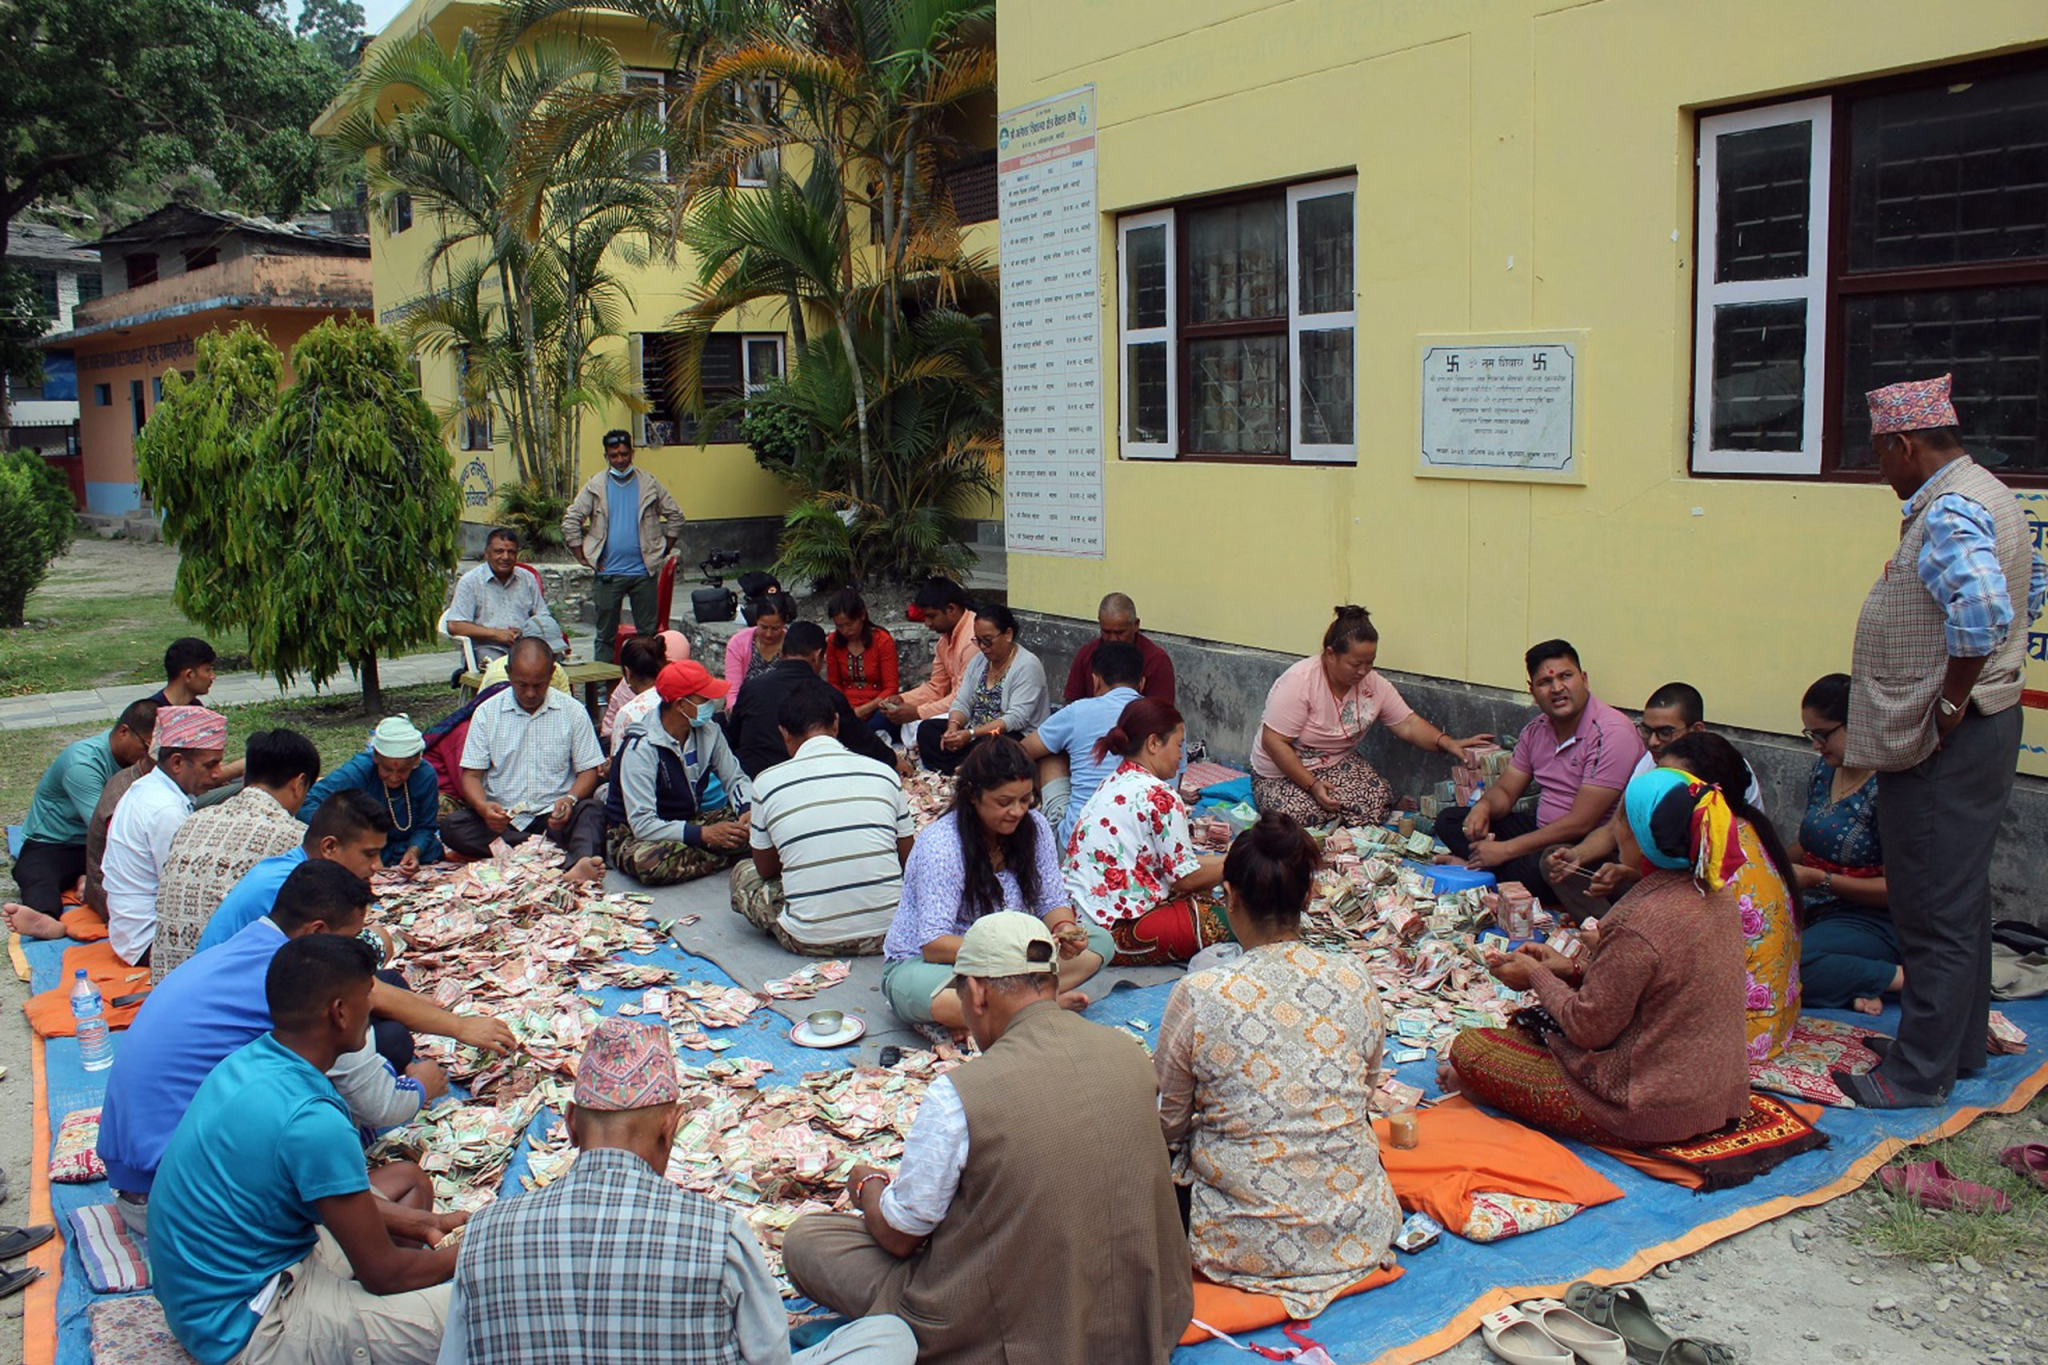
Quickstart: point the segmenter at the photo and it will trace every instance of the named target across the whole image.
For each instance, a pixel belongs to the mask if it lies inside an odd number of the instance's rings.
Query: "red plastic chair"
[[[657,632],[670,629],[675,579],[679,560],[673,555],[665,560],[657,579]],[[624,644],[637,634],[637,625],[621,619],[616,632],[614,662],[618,662]]]

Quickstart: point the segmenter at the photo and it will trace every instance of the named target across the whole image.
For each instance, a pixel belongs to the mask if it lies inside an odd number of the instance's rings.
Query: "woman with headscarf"
[[[1521,1012],[1507,1028],[1466,1029],[1455,1038],[1438,1077],[1443,1085],[1561,1137],[1630,1147],[1683,1141],[1724,1127],[1749,1112],[1749,1089],[1744,1002],[1744,940],[1729,881],[1743,858],[1729,807],[1719,791],[1681,771],[1659,767],[1630,781],[1613,821],[1619,854],[1626,863],[1646,863],[1646,874],[1601,921],[1598,942],[1576,962],[1541,944],[1526,944],[1513,955],[1490,954],[1488,967],[1506,987],[1535,993],[1539,1008]]]
[[[381,855],[382,863],[409,873],[444,857],[438,824],[439,799],[438,778],[432,766],[421,759],[426,745],[422,734],[405,715],[385,718],[373,730],[369,747],[323,777],[309,792],[297,813],[298,820],[309,822],[324,802],[340,791],[361,790],[388,812],[392,826]]]

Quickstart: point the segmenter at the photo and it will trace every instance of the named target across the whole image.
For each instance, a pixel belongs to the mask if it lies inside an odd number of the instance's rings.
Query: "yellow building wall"
[[[1149,628],[1294,653],[1312,652],[1336,602],[1372,608],[1387,668],[1520,689],[1525,646],[1561,634],[1579,646],[1598,692],[1631,707],[1672,677],[1701,686],[1714,721],[1785,733],[1797,729],[1799,695],[1820,674],[1848,669],[1855,615],[1896,539],[1897,503],[1882,486],[1689,477],[1695,111],[2048,42],[2048,10],[2037,0],[1980,0],[1940,7],[1904,0],[1292,0],[1008,0],[1000,6],[1000,105],[1008,109],[1091,82],[1096,90],[1104,356],[1106,559],[1009,556],[1013,604],[1088,619],[1105,590],[1130,592]],[[1119,459],[1115,215],[1230,189],[1356,171],[1359,463],[1328,469]],[[1417,478],[1417,338],[1425,334],[1582,329],[1583,487]],[[2048,715],[2029,712],[2027,743],[2048,746]],[[2038,750],[2022,769],[2048,773]]]
[[[790,503],[786,489],[755,462],[750,448],[739,444],[666,446],[641,451],[636,460],[675,493],[690,520],[780,516]],[[372,274],[378,319],[392,323],[397,309],[427,290],[423,269],[439,234],[430,208],[416,202],[412,227],[396,235],[388,233],[381,214],[371,214]],[[675,259],[618,268],[630,299],[625,324],[628,333],[666,331],[696,276],[696,261],[679,248]],[[483,524],[496,520],[493,506],[474,470],[480,464],[492,489],[517,480],[517,468],[500,422],[491,452],[460,450],[459,431],[448,434],[449,452],[465,488],[464,519]],[[496,14],[496,5],[417,0],[382,30],[380,41],[426,29],[447,46],[467,27],[485,33]],[[627,68],[660,69],[669,65],[643,27],[622,18],[585,12],[575,20],[584,31],[614,46]],[[609,413],[586,414],[579,444],[579,481],[603,468],[601,434],[617,426],[639,433],[637,416],[621,406]],[[438,413],[453,405],[456,391],[456,359],[450,354],[422,358],[422,393]],[[785,326],[777,308],[726,320],[719,331],[782,332]],[[606,344],[624,354],[628,343],[623,338]]]

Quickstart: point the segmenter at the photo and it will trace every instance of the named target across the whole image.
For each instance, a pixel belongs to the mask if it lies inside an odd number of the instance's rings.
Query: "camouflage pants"
[[[628,826],[621,825],[610,828],[608,839],[608,861],[611,867],[633,877],[646,886],[666,886],[709,876],[730,866],[743,850],[730,853],[709,848],[693,847],[681,841],[643,840],[634,836]],[[732,819],[731,812],[722,810],[705,813],[699,823],[710,824]]]
[[[791,937],[779,922],[785,906],[780,881],[765,881],[749,858],[733,867],[730,879],[732,909],[754,926],[768,933],[787,951],[805,956],[830,957],[873,955],[881,951],[884,935],[873,935],[863,938],[823,944],[808,944]]]

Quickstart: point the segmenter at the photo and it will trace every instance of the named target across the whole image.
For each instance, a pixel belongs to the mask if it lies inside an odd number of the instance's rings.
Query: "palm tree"
[[[501,412],[522,482],[566,495],[573,473],[582,412],[637,400],[622,361],[597,349],[603,338],[619,336],[625,294],[611,259],[649,251],[667,230],[668,188],[643,174],[646,158],[658,145],[659,121],[632,108],[565,146],[553,140],[561,108],[606,98],[621,89],[622,71],[612,48],[576,36],[552,36],[502,52],[467,30],[448,49],[424,32],[373,50],[347,93],[350,107],[334,139],[342,154],[367,157],[371,187],[385,202],[403,192],[438,230],[424,270],[423,295],[407,310],[402,328],[413,347],[431,353],[459,347],[469,358],[466,382],[449,419]]]

